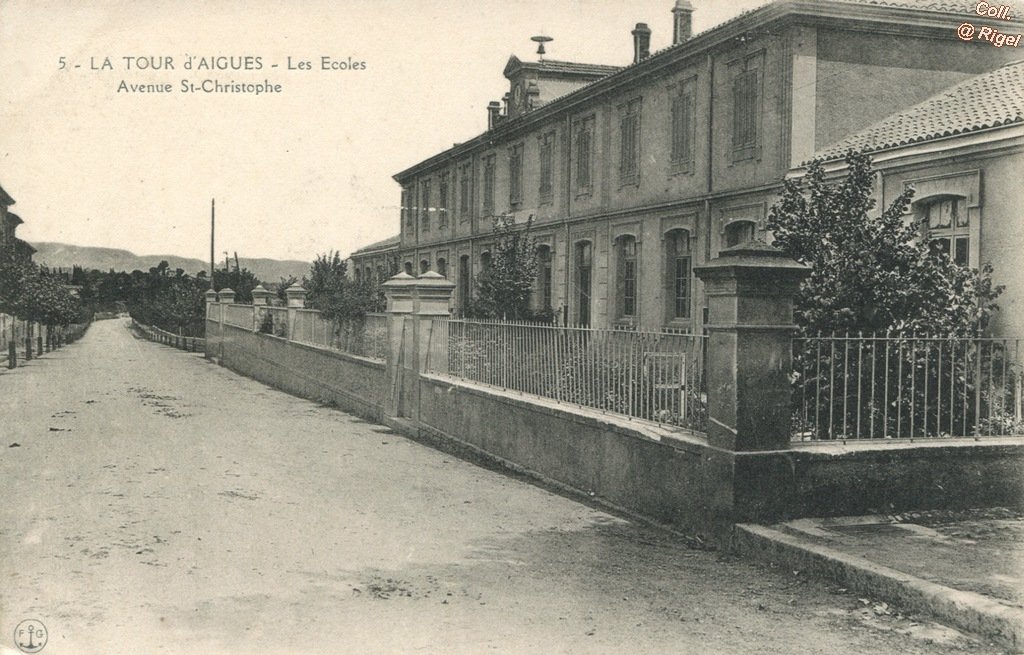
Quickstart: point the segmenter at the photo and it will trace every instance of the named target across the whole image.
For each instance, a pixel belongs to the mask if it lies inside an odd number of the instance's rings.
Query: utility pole
[[[215,263],[214,246],[215,224],[215,199],[211,199],[211,222],[210,245],[210,288],[214,290],[214,275]]]

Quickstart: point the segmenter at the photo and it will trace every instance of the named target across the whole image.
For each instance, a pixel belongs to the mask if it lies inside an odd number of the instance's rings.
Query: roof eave
[[[870,156],[875,167],[894,161],[921,155],[939,152],[953,156],[955,149],[989,146],[1002,143],[1004,145],[1013,140],[1019,141],[1019,145],[1024,146],[1024,122],[1015,122],[988,128],[949,135],[896,145],[861,150]],[[826,173],[833,173],[846,168],[845,155],[820,159]],[[789,171],[785,178],[790,179],[804,177],[812,161],[807,161]]]

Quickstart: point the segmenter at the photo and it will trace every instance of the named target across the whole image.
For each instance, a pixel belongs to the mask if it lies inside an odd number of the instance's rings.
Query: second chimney
[[[488,115],[488,129],[494,129],[500,121],[501,105],[498,101],[491,101],[488,105],[487,109]]]
[[[634,58],[633,63],[637,63],[649,57],[650,53],[650,45],[651,31],[646,23],[637,23],[635,29],[631,32],[634,38]]]
[[[677,0],[676,4],[672,11],[673,15],[673,45],[677,45],[692,38],[692,17],[694,9],[689,0]]]

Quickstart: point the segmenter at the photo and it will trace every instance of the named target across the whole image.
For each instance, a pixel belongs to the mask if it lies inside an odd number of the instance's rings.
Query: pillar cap
[[[415,285],[416,279],[407,273],[402,271],[388,279],[382,286],[389,288],[397,288],[413,286]]]
[[[453,288],[457,285],[435,271],[428,271],[416,277],[416,286],[421,289],[425,288],[448,289]]]
[[[719,256],[704,265],[695,267],[694,272],[701,278],[718,275],[727,270],[746,269],[760,269],[770,274],[776,272],[786,275],[805,277],[811,273],[810,267],[794,260],[781,250],[760,240],[752,240],[720,251]]]

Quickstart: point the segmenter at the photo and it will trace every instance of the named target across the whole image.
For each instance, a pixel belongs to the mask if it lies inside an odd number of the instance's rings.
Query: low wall
[[[334,405],[344,410],[367,419],[380,422],[387,388],[385,365],[379,362],[319,347],[289,341],[283,338],[251,331],[225,324],[209,354],[218,358],[220,363],[230,369],[297,396]]]
[[[979,440],[938,440],[888,443],[828,444],[795,447],[785,451],[736,455],[737,522],[774,520],[807,517],[827,517],[899,512],[910,510],[949,509],[1001,506],[1024,506],[1024,440],[1016,436]]]
[[[700,436],[683,436],[646,425],[598,416],[577,409],[435,376],[422,376],[420,384],[419,428],[461,443],[620,508],[724,546],[728,544],[732,524],[743,522],[765,522],[804,517],[824,517],[915,510],[996,506],[1024,506],[1024,438],[882,444],[828,445],[739,454],[709,446]]]
[[[465,444],[488,455],[575,490],[600,502],[643,516],[677,530],[706,540],[719,541],[721,531],[731,527],[728,480],[733,454],[710,447],[699,437],[684,437],[645,423],[635,423],[533,398],[519,397],[481,386],[456,382],[437,376],[420,377],[419,430]]]

